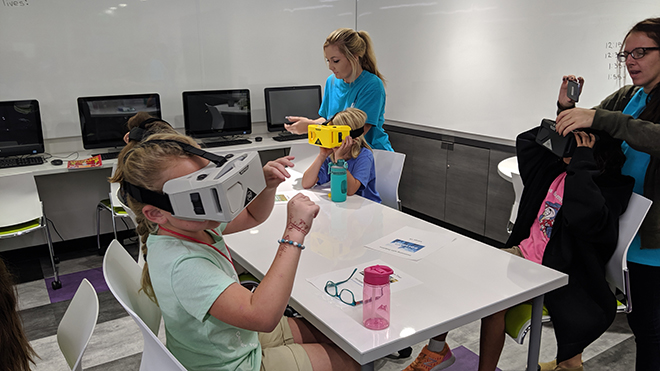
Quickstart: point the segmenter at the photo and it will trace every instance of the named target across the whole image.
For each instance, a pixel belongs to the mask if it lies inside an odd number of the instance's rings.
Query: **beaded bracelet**
[[[305,248],[305,246],[297,242],[292,241],[284,239],[280,239],[279,238],[278,243],[287,243],[294,246],[299,248],[302,250],[306,249]]]

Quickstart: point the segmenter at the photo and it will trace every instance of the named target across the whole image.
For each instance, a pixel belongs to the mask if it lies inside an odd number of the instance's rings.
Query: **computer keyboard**
[[[276,141],[282,142],[283,141],[288,141],[302,139],[306,139],[308,138],[308,134],[284,134],[286,135],[282,135],[274,137],[272,138]]]
[[[32,157],[8,158],[0,158],[0,168],[6,168],[24,166],[39,165],[44,163],[44,158],[41,156],[36,156]]]
[[[100,155],[102,160],[107,160],[114,159],[118,158],[118,156],[120,152],[106,152],[108,153],[93,154],[92,157],[99,155]]]
[[[206,142],[202,143],[204,147],[209,148],[213,147],[228,146],[235,145],[248,144],[252,143],[250,140],[246,139],[234,139],[230,140],[224,140],[212,142]]]

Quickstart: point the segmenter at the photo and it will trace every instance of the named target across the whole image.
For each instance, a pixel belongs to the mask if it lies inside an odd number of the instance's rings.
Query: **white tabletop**
[[[302,254],[291,297],[291,304],[308,320],[358,362],[363,365],[401,349],[543,294],[566,284],[569,278],[561,273],[501,251],[497,249],[387,207],[357,196],[349,196],[346,202],[334,203],[327,198],[327,190],[314,190],[320,199],[321,210],[304,242],[307,248]],[[307,278],[377,260],[381,260],[421,281],[419,285],[392,294],[391,326],[384,330],[374,331],[362,326],[362,308],[348,306],[331,297],[308,282]],[[236,261],[261,279],[272,262],[285,226],[286,218],[286,204],[276,204],[269,220],[254,229],[226,236],[226,241]],[[453,242],[417,262],[369,249],[366,245],[405,226],[456,238]],[[278,191],[299,189],[300,174],[292,171],[292,179],[282,184]]]

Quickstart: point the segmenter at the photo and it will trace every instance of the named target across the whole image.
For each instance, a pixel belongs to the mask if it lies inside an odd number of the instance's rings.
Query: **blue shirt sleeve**
[[[348,170],[355,179],[361,183],[360,187],[356,193],[357,193],[364,189],[370,180],[371,174],[371,170],[373,166],[374,162],[372,153],[367,149],[363,148],[358,157],[354,159],[349,161]]]
[[[330,161],[330,157],[328,157],[324,162],[321,167],[319,171],[317,184],[320,185],[327,183],[330,181],[330,175],[328,172],[329,165]]]
[[[365,85],[361,91],[356,96],[354,107],[364,111],[367,115],[366,123],[377,127],[382,128],[383,123],[381,118],[384,114],[383,109],[385,102],[385,90],[380,79],[376,78]]]

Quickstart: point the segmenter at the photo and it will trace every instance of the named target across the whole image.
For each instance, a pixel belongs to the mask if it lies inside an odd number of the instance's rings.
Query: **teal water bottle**
[[[329,169],[331,181],[331,200],[335,202],[345,202],[347,195],[347,177],[346,173],[347,169],[347,164],[343,159],[339,159],[336,163],[330,163]]]

